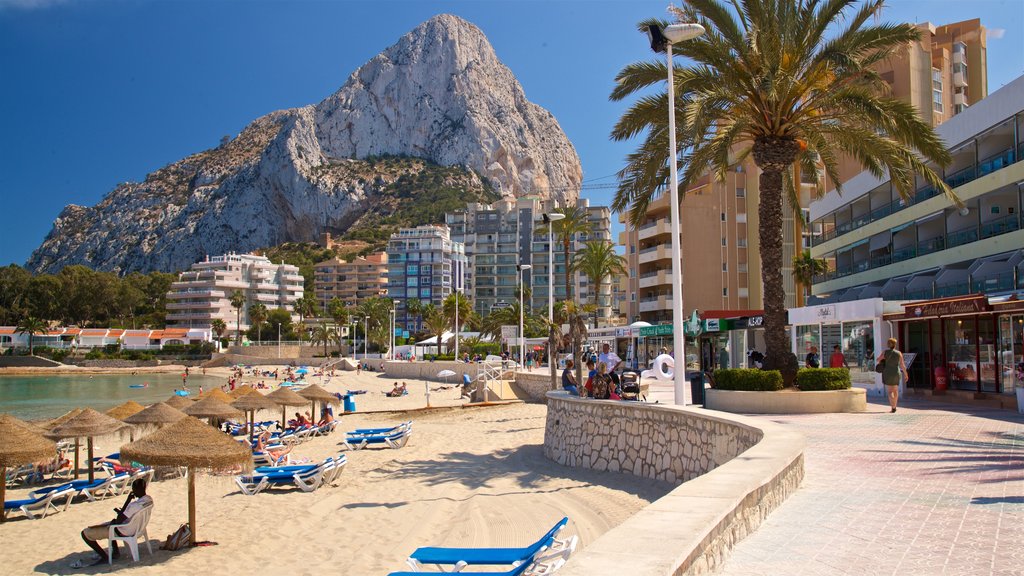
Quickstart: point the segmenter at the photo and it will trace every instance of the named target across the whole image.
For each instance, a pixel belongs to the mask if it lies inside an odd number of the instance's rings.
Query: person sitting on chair
[[[122,507],[113,509],[117,512],[117,517],[109,522],[88,527],[81,531],[81,536],[85,543],[99,556],[92,566],[99,565],[107,561],[107,554],[97,541],[108,539],[109,533],[109,526],[126,523],[137,514],[146,508],[153,505],[153,498],[146,494],[146,480],[139,478],[132,483],[132,490]],[[113,557],[117,559],[120,555],[116,541],[110,543]]]

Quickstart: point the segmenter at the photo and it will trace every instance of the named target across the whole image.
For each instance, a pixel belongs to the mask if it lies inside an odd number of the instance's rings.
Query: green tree
[[[573,263],[574,269],[586,275],[589,281],[590,287],[594,295],[593,301],[594,309],[594,327],[598,328],[598,311],[600,307],[600,292],[602,284],[613,275],[626,275],[626,260],[615,251],[614,245],[610,242],[602,240],[588,242],[576,255]]]
[[[620,118],[611,135],[620,142],[647,133],[638,150],[628,156],[612,206],[619,212],[629,210],[632,223],[641,224],[650,200],[669,184],[685,191],[707,174],[722,181],[729,168],[751,156],[759,170],[759,235],[765,315],[766,368],[781,370],[787,384],[792,383],[798,366],[785,334],[786,313],[782,271],[784,191],[795,197],[792,168],[798,162],[802,173],[817,175],[819,195],[824,192],[823,173],[840,188],[839,161],[844,155],[855,159],[878,178],[886,174],[902,197],[908,199],[915,192],[915,173],[959,204],[947,185],[925,162],[946,166],[951,156],[931,126],[920,118],[913,105],[891,96],[873,65],[900,54],[907,45],[919,41],[919,30],[910,24],[869,23],[882,10],[885,0],[870,0],[857,7],[853,0],[735,0],[730,7],[717,0],[689,0],[683,9],[670,8],[680,21],[700,23],[708,31],[702,37],[674,45],[673,50],[694,63],[673,70],[678,102],[677,133],[680,142],[682,173],[679,183],[668,183],[667,97],[664,92],[650,95],[651,86],[662,86],[668,72],[662,59],[631,64],[620,71],[610,98],[617,101],[641,92],[645,94]],[[668,23],[650,20],[640,24],[640,29]]]
[[[369,318],[365,323],[368,327],[369,333],[365,335],[369,342],[375,343],[378,349],[383,349],[390,339],[389,331],[391,303],[390,299],[379,297],[372,297],[363,300],[356,309],[357,318]]]
[[[19,265],[11,264],[5,267],[0,268],[0,325],[10,325],[15,324],[24,316],[28,314],[28,292],[32,277],[30,273]]]
[[[469,320],[473,311],[472,303],[465,294],[458,292],[454,292],[443,300],[443,310],[446,317],[450,319],[451,325],[457,337],[461,330],[461,325],[465,325]],[[457,315],[460,326],[454,323]],[[456,309],[458,313],[456,316]]]
[[[283,308],[277,308],[268,311],[264,320],[267,322],[269,330],[275,335],[280,334],[280,339],[288,341],[295,340],[296,336],[294,331],[295,327],[292,319],[291,312]]]
[[[323,343],[324,349],[324,356],[328,356],[328,345],[337,341],[340,342],[337,330],[329,327],[325,324],[321,323],[314,328],[311,334],[311,343],[315,345]]]
[[[566,299],[573,300],[572,279],[573,270],[572,265],[572,253],[577,235],[591,232],[591,227],[588,221],[588,214],[586,209],[578,206],[567,206],[555,210],[554,212],[564,215],[563,219],[555,221],[549,225],[537,227],[541,233],[547,233],[550,228],[554,237],[552,241],[561,243],[565,265],[565,275],[564,279]],[[554,270],[550,270],[548,274],[555,274]]]
[[[267,320],[269,312],[266,306],[259,302],[257,302],[250,305],[248,309],[248,313],[250,324],[253,326],[249,329],[255,328],[257,336],[256,341],[262,344],[261,332],[263,323]]]
[[[316,314],[317,304],[314,294],[311,292],[304,292],[304,296],[295,303],[295,310],[299,317],[301,326],[305,326],[305,319],[312,317]],[[302,342],[302,334],[305,330],[299,330],[299,341]]]
[[[433,336],[437,337],[437,354],[440,356],[443,337],[443,333],[451,326],[452,319],[445,314],[443,307],[437,307],[433,304],[428,304],[423,307],[421,312],[425,329]]]
[[[797,256],[793,258],[793,269],[792,274],[794,279],[805,292],[811,285],[814,277],[828,272],[828,264],[826,260],[822,259],[816,259],[811,256],[810,250],[805,250]]]
[[[245,294],[240,290],[235,290],[230,297],[230,304],[236,311],[236,345],[241,345],[240,314],[245,305],[246,301]]]
[[[29,340],[29,354],[34,355],[34,334],[45,334],[49,327],[48,323],[44,320],[30,316],[24,318],[17,326],[15,330],[18,333],[27,333]]]
[[[350,310],[346,306],[339,298],[335,297],[329,301],[327,309],[328,314],[334,321],[337,326],[342,326],[348,323],[350,314]]]
[[[218,339],[222,339],[224,335],[227,331],[227,324],[221,318],[216,318],[211,321],[211,329],[216,335]]]

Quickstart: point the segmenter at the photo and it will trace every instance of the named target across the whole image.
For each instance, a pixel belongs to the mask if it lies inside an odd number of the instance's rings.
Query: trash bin
[[[691,373],[689,377],[691,388],[691,397],[692,399],[691,404],[698,405],[704,405],[704,375],[700,371],[695,373]]]
[[[352,395],[343,395],[343,408],[345,413],[352,412],[356,412],[356,407],[355,402]]]

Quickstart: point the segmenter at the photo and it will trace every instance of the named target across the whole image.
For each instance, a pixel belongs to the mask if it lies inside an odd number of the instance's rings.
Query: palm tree
[[[240,290],[235,290],[230,297],[230,304],[236,311],[236,345],[241,345],[240,328],[240,312],[245,305],[246,299],[244,293]]]
[[[461,331],[461,326],[467,323],[473,311],[472,303],[465,294],[458,292],[454,292],[444,299],[442,306],[445,316],[449,318],[455,334],[457,340]],[[459,321],[459,325],[455,324],[456,316]],[[456,308],[458,313],[456,315]]]
[[[437,338],[437,354],[440,355],[444,331],[451,326],[452,319],[447,316],[442,307],[437,307],[433,304],[428,304],[423,307],[421,312],[423,319],[424,326],[429,333]]]
[[[573,299],[572,286],[572,275],[573,271],[571,254],[575,240],[579,234],[591,232],[591,226],[588,221],[587,209],[576,206],[567,206],[555,210],[556,213],[564,214],[564,218],[549,225],[538,227],[538,232],[547,233],[549,226],[553,226],[552,234],[555,238],[551,239],[562,244],[565,266],[565,296],[567,300]],[[550,270],[548,274],[554,274],[554,270]]]
[[[405,301],[405,306],[407,319],[418,318],[422,321],[423,315],[423,310],[425,306],[424,302],[416,298],[410,298]],[[413,322],[410,324],[414,327],[419,328],[422,322]]]
[[[248,311],[249,319],[252,324],[254,324],[257,330],[257,340],[261,345],[262,343],[261,335],[262,323],[268,319],[269,312],[264,304],[258,302],[249,306]]]
[[[29,355],[34,355],[34,334],[45,334],[49,328],[49,324],[44,320],[31,316],[27,316],[19,322],[15,330],[16,333],[27,333],[29,340]]]
[[[679,183],[668,183],[667,97],[664,93],[643,95],[621,118],[611,133],[614,140],[627,140],[646,132],[645,139],[620,173],[620,185],[612,204],[615,211],[630,211],[630,221],[638,225],[655,195],[671,184],[685,191],[708,173],[721,182],[730,167],[751,155],[759,170],[759,233],[767,351],[766,368],[780,369],[788,385],[796,375],[797,363],[785,334],[786,315],[783,282],[783,191],[795,197],[792,170],[796,162],[803,173],[817,175],[817,195],[824,193],[824,174],[840,189],[839,161],[845,155],[856,159],[878,178],[886,173],[902,197],[909,198],[915,188],[915,173],[960,204],[940,176],[924,163],[946,166],[951,159],[941,140],[911,104],[891,97],[873,65],[899,54],[920,37],[917,28],[908,24],[868,24],[881,10],[885,0],[869,0],[853,11],[854,0],[734,0],[729,8],[718,0],[689,0],[683,9],[670,8],[680,21],[701,23],[706,35],[674,46],[674,50],[694,64],[676,67],[673,73],[679,101],[677,119],[682,175]],[[611,98],[618,100],[663,84],[667,71],[663,60],[630,64],[619,72]],[[650,20],[640,24],[640,29],[668,23]]]
[[[390,299],[379,297],[372,297],[363,300],[356,309],[356,315],[362,317],[367,317],[368,319],[365,324],[368,328],[369,333],[363,336],[369,340],[376,343],[381,347],[389,341],[389,332],[388,328],[392,303]]]
[[[304,320],[316,314],[316,300],[314,295],[307,291],[295,304],[295,310],[300,318],[300,327],[304,325]],[[298,331],[300,345],[302,341],[303,328]]]
[[[323,343],[324,349],[324,357],[328,355],[327,349],[329,343],[335,341],[337,334],[336,330],[333,330],[324,324],[321,323],[314,328],[311,334],[311,343],[315,345]]]
[[[217,336],[218,340],[222,339],[224,334],[227,330],[227,326],[225,322],[221,318],[216,318],[211,321],[211,329]]]
[[[607,241],[600,240],[587,243],[575,256],[573,264],[575,270],[579,271],[587,276],[594,295],[593,301],[594,307],[594,327],[598,328],[598,312],[600,308],[600,289],[605,280],[614,275],[626,275],[626,259],[617,253],[613,244]]]
[[[793,258],[793,269],[792,274],[795,280],[805,292],[811,285],[814,277],[828,272],[828,264],[826,260],[813,258],[809,250],[804,250],[801,254]]]

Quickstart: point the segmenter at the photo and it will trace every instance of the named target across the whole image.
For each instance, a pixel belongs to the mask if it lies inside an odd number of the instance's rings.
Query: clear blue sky
[[[528,98],[551,111],[578,150],[587,182],[609,183],[632,146],[609,142],[608,131],[627,105],[607,101],[616,72],[627,63],[650,57],[646,39],[634,30],[636,22],[649,17],[667,17],[665,0],[386,1],[282,1],[0,0],[0,106],[4,120],[0,138],[0,193],[5,223],[0,248],[0,264],[23,263],[49,230],[55,217],[66,204],[94,205],[119,182],[142,179],[146,173],[190,154],[216,145],[222,135],[237,134],[248,122],[270,111],[318,102],[341,86],[351,72],[421,22],[438,13],[455,13],[479,26],[524,87]],[[989,92],[1024,73],[1024,0],[891,0],[885,20],[950,22],[979,17],[989,29]],[[608,204],[611,190],[584,192],[594,204]]]

